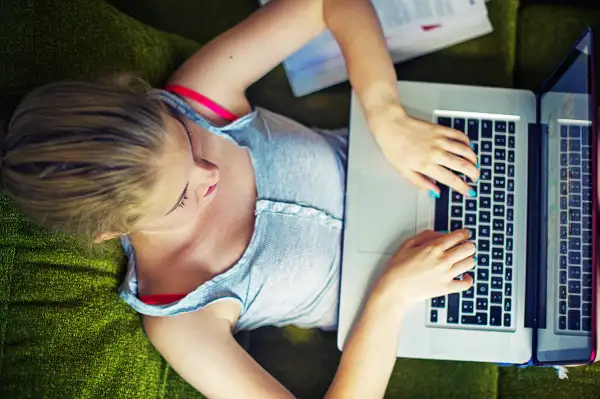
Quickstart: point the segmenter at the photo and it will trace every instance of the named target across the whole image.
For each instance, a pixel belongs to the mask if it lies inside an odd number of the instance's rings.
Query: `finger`
[[[457,142],[452,140],[446,140],[442,145],[447,152],[457,155],[465,159],[474,165],[477,165],[478,161],[475,153],[471,147],[467,144],[461,142]]]
[[[432,241],[446,234],[428,229],[427,229],[412,237],[405,241],[405,245],[406,244],[412,247],[419,246]]]
[[[436,239],[432,244],[437,246],[441,248],[442,250],[447,251],[455,247],[460,244],[469,239],[471,234],[469,230],[465,229],[460,229],[444,235]]]
[[[440,190],[438,186],[430,179],[417,172],[410,171],[404,174],[407,179],[413,184],[418,187],[428,191],[436,194],[429,194],[439,199],[439,194]]]
[[[457,130],[448,128],[444,128],[442,132],[444,136],[452,140],[466,144],[468,146],[470,145],[470,141],[466,134],[463,133]]]
[[[448,250],[445,255],[445,259],[452,265],[454,265],[474,255],[476,251],[475,245],[471,242],[463,242]]]
[[[458,262],[453,265],[450,271],[450,277],[452,278],[463,275],[465,273],[471,270],[476,266],[476,262],[474,256],[470,256]]]
[[[471,189],[468,184],[453,172],[447,169],[443,166],[436,165],[432,167],[432,171],[428,175],[435,179],[439,182],[459,192],[465,196],[471,196],[471,194],[476,194],[473,192],[470,193]]]
[[[470,288],[471,288],[474,282],[471,276],[467,274],[463,274],[462,280],[453,280],[448,284],[447,288],[448,288],[447,292],[448,294],[452,293],[456,293],[468,290]]]
[[[438,164],[447,168],[454,171],[459,172],[467,176],[474,182],[479,178],[479,171],[475,165],[468,160],[461,157],[448,152],[443,151],[441,155],[439,155],[437,160]]]

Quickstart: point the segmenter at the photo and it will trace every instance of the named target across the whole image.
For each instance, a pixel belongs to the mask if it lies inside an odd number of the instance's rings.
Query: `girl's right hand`
[[[470,237],[470,231],[462,229],[446,234],[427,230],[405,241],[388,263],[388,268],[380,277],[375,286],[373,293],[380,297],[386,298],[386,302],[395,307],[404,308],[413,304],[430,298],[467,290],[473,285],[473,279],[466,272],[472,269],[475,265],[474,255],[476,250],[475,245],[471,242],[467,241]],[[454,278],[463,275],[462,280],[454,280]]]

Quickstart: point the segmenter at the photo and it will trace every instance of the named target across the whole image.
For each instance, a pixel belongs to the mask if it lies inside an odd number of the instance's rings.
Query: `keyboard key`
[[[581,240],[578,238],[570,238],[568,242],[568,246],[569,250],[580,250],[581,248]]]
[[[491,291],[490,302],[494,304],[502,304],[502,292],[498,291]]]
[[[493,134],[492,121],[486,120],[482,120],[482,127],[481,131],[482,137],[487,138],[492,138]]]
[[[561,154],[560,157],[560,165],[563,166],[567,166],[569,164],[568,159],[568,155],[566,154]]]
[[[561,211],[560,214],[560,223],[566,225],[568,222],[568,215],[566,211]]]
[[[515,166],[513,164],[509,164],[508,167],[508,171],[507,173],[508,177],[514,177],[515,173]]]
[[[566,330],[566,316],[560,316],[559,319],[559,329],[562,330]]]
[[[584,202],[582,208],[582,210],[583,214],[587,215],[591,215],[592,213],[592,207],[590,202]]]
[[[496,133],[494,143],[495,141],[495,146],[500,147],[498,146],[502,147],[506,146],[506,136],[502,134],[497,134]]]
[[[561,137],[564,138],[568,137],[568,127],[566,126],[561,126]]]
[[[573,222],[574,223],[570,223],[568,229],[568,234],[572,236],[577,236],[581,235],[581,225],[582,224]]]
[[[579,180],[581,177],[581,168],[579,167],[570,167],[569,170],[569,174],[568,179]],[[566,175],[563,179],[562,168],[561,170],[561,179],[563,180],[567,180],[567,179]]]
[[[485,254],[479,254],[478,257],[478,264],[481,266],[489,266],[489,255]]]
[[[581,221],[581,211],[578,209],[571,209],[569,212],[569,220],[574,221]]]
[[[581,131],[580,127],[575,125],[572,125],[568,127],[569,131],[569,137],[572,138],[580,138],[581,136]]]
[[[508,141],[508,147],[512,149],[515,148],[515,137],[513,136],[509,136]]]
[[[482,196],[480,199],[480,207],[486,209],[490,209],[491,207],[491,199],[490,197]]]
[[[503,271],[503,264],[499,262],[493,262],[491,271],[492,275],[502,275]]]
[[[462,304],[462,313],[473,313],[474,311],[474,305],[473,301],[463,301]]]
[[[579,280],[581,277],[581,268],[576,266],[569,266],[568,271],[568,275],[569,279],[575,279]]]
[[[491,184],[489,183],[481,183],[479,193],[484,195],[488,195],[491,194]]]
[[[487,325],[487,314],[481,313],[479,313],[474,316],[462,316],[461,319],[461,324],[472,325]]]
[[[589,174],[584,174],[582,179],[581,183],[583,187],[588,187],[588,188],[593,186],[592,180],[592,176]]]
[[[469,298],[469,299],[474,297],[474,287],[472,286],[467,290],[462,292],[463,299],[464,298]]]
[[[505,314],[504,317],[504,327],[510,327],[511,325],[511,315],[509,314]]]
[[[581,297],[578,295],[569,295],[568,298],[568,305],[569,309],[578,308],[580,308],[581,304]]]
[[[480,174],[480,179],[483,181],[490,181],[492,177],[491,170],[492,169],[486,168],[482,168]],[[491,163],[491,158],[490,161]]]
[[[477,201],[473,199],[470,199],[466,200],[466,210],[469,211],[476,211],[477,209]]]
[[[493,148],[493,146],[492,142],[487,140],[483,140],[481,143],[481,151],[487,153],[491,153]]]
[[[506,160],[506,150],[502,149],[496,149],[494,152],[494,159],[497,160],[502,160],[502,161]]]
[[[581,308],[583,317],[584,316],[589,317],[591,316],[592,304],[591,302],[584,302]]]
[[[571,294],[580,294],[581,292],[581,283],[578,281],[569,281],[568,286],[568,293]]]
[[[465,120],[461,118],[454,118],[453,124],[453,128],[464,133],[465,131]]]
[[[568,202],[567,197],[563,196],[561,196],[560,199],[560,209],[563,210],[567,210],[568,208]]]
[[[508,152],[508,156],[507,158],[508,162],[513,163],[515,162],[515,153],[514,151],[510,151]]]
[[[513,221],[514,219],[514,209],[512,208],[508,208],[507,210],[507,214],[506,219],[509,221]],[[506,197],[508,198],[507,203],[508,206],[513,206],[514,204],[514,195],[512,194],[510,194]]]
[[[580,207],[581,205],[581,196],[577,195],[570,195],[569,198],[569,206],[572,207]]]
[[[480,221],[484,223],[489,223],[491,219],[491,213],[486,211],[484,211],[479,213]]]
[[[591,324],[592,319],[590,317],[586,317],[582,319],[581,329],[584,331],[588,331],[586,332],[592,331],[592,322]]]
[[[477,271],[477,281],[488,281],[489,279],[489,270],[486,268],[478,268]]]
[[[567,311],[567,308],[566,301],[560,301],[559,304],[559,314],[562,315],[566,315]]]
[[[561,254],[566,254],[568,253],[567,242],[566,240],[561,240],[560,243],[559,250]]]
[[[510,298],[506,298],[504,301],[504,311],[506,312],[510,312],[512,308],[512,303]]]
[[[582,150],[582,159],[587,160],[591,159],[591,147],[585,146],[584,146]]]
[[[501,132],[505,133],[507,128],[506,123],[505,121],[496,121],[495,124],[495,131],[497,132]]]
[[[463,200],[463,198],[462,194],[453,190],[452,191],[451,198],[452,202],[462,204]]]
[[[452,125],[452,121],[450,117],[438,117],[437,122],[438,124],[442,126],[451,127]]]
[[[490,325],[495,326],[501,326],[502,318],[502,308],[499,306],[491,306],[490,309]]]
[[[568,187],[567,183],[564,182],[560,184],[560,194],[563,195],[567,195],[568,193]]]
[[[505,286],[505,296],[512,296],[512,284],[510,283],[506,283]]]
[[[505,207],[501,205],[494,205],[493,210],[493,215],[495,216],[504,217],[505,211]]]
[[[582,127],[581,128],[581,132],[582,144],[585,145],[591,145],[591,140],[590,129],[588,126],[584,126]]]
[[[491,288],[501,290],[503,282],[501,277],[492,277],[491,282]]]
[[[440,296],[442,297],[437,297],[432,299],[431,302],[431,307],[434,308],[444,308],[446,303],[446,297],[444,296]]]
[[[457,230],[462,229],[462,221],[456,220],[451,220],[450,226],[450,230],[453,231]]]
[[[560,276],[559,278],[560,284],[564,285],[567,284],[567,272],[565,271],[560,271]]]
[[[503,246],[504,244],[504,236],[501,234],[493,234],[492,237],[492,244],[494,245]]]
[[[488,284],[482,283],[478,283],[477,286],[477,295],[486,296],[488,293],[488,288],[489,290]]]
[[[438,313],[436,309],[432,309],[430,313],[430,322],[433,323],[437,323],[438,319]]]
[[[580,311],[578,310],[569,310],[568,313],[568,329],[571,331],[579,331],[581,328],[581,318]]]
[[[569,185],[569,193],[573,194],[580,193],[581,191],[581,183],[578,181],[571,181]]]
[[[513,260],[512,253],[507,253],[505,262],[506,266],[512,266],[513,264]]]
[[[476,301],[476,309],[486,311],[488,308],[488,302],[487,298],[484,298],[478,297]]]
[[[582,271],[588,273],[592,271],[591,263],[591,259],[583,259],[582,264]]]
[[[504,220],[500,219],[494,219],[493,224],[492,226],[494,231],[504,232]]]
[[[561,152],[568,152],[568,139],[564,138],[562,139],[561,140]]]
[[[478,251],[481,252],[485,252],[489,251],[490,247],[490,243],[489,240],[478,240]]]
[[[472,213],[466,213],[465,216],[465,226],[475,226],[477,222],[477,218],[476,214]]]
[[[480,225],[479,228],[479,237],[490,237],[490,227],[486,225]]]
[[[566,286],[560,286],[559,289],[559,299],[563,299],[563,300],[567,299],[566,288]]]
[[[501,162],[497,162],[499,163],[494,163],[494,170],[495,174],[500,174],[502,175],[506,173],[506,164]]]
[[[486,166],[491,166],[492,164],[492,158],[491,154],[482,154],[480,157],[480,161],[481,165]]]
[[[582,225],[583,229],[588,230],[592,230],[592,219],[593,218],[585,216],[587,217],[583,217]]]
[[[566,270],[567,268],[567,257],[565,256],[560,256],[560,269]]]
[[[580,140],[575,139],[571,139],[570,141],[569,139],[569,150],[572,151],[578,152],[581,151],[581,144]]]
[[[469,119],[467,123],[467,130],[468,136],[471,141],[477,141],[479,138],[479,120]]]
[[[592,199],[592,190],[590,189],[583,189],[582,192],[582,199],[585,201],[591,201]]]
[[[584,230],[582,233],[582,241],[585,243],[591,243],[592,241],[592,232],[588,230]]]
[[[516,130],[516,123],[514,122],[509,122],[508,125],[508,129],[509,133],[510,133],[514,134]]]
[[[509,192],[513,192],[514,190],[514,180],[510,179],[508,181],[507,189]]]
[[[462,207],[458,206],[452,206],[451,209],[451,216],[454,217],[458,218],[462,218]]]
[[[582,172],[585,173],[592,173],[591,162],[589,161],[584,161],[582,164]]]
[[[569,165],[576,166],[580,165],[581,161],[581,158],[579,154],[569,154]]]
[[[512,280],[512,268],[510,267],[506,267],[505,272],[505,278],[506,282],[511,282]]]
[[[449,294],[448,297],[447,319],[447,323],[454,324],[458,324],[459,302],[459,295],[455,293],[453,294]]]
[[[566,181],[568,178],[568,169],[566,168],[561,168],[560,177],[561,175],[560,179],[563,181]]]
[[[493,181],[494,187],[495,188],[500,188],[504,189],[505,187],[506,179],[503,177],[495,177]]]

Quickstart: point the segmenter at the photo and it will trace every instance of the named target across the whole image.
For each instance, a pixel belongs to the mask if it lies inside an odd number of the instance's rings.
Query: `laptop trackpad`
[[[417,231],[429,228],[433,225],[433,202],[424,191],[417,188],[404,178],[400,176],[384,176],[368,174],[362,174],[360,181],[360,188],[357,194],[358,199],[357,226],[357,247],[359,252],[383,254],[393,254],[406,239],[415,235]]]

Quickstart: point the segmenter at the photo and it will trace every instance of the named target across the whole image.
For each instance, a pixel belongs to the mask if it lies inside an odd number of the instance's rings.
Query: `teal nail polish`
[[[449,232],[446,230],[441,230],[440,233],[444,233],[445,234]]]
[[[475,198],[477,195],[475,191],[476,190],[471,189],[469,192],[469,196]]]
[[[473,257],[475,261],[476,263],[478,259],[478,258],[475,254]]]
[[[475,150],[475,144],[474,143],[470,143],[470,147],[474,150]]]
[[[480,169],[480,165],[478,162],[476,165],[477,170],[478,169]]]
[[[429,191],[429,196],[434,199],[438,199],[440,198],[440,194],[432,190]]]

